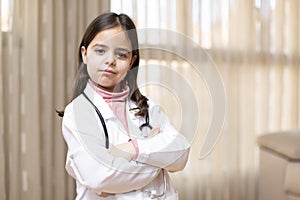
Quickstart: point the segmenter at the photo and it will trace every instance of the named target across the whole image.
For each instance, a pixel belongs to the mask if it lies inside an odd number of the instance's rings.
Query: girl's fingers
[[[161,131],[161,129],[159,128],[154,128],[150,131],[149,136],[154,136],[160,133]]]

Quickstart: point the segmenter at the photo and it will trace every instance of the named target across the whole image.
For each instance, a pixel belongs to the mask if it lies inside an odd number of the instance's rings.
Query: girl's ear
[[[131,60],[130,67],[131,68],[137,57],[138,56],[134,55]]]
[[[85,65],[87,62],[86,63],[87,58],[87,51],[85,47],[83,45],[81,48],[81,53],[82,59]]]

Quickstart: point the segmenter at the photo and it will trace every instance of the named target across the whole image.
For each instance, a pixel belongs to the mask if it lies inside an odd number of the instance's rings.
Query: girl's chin
[[[97,82],[92,80],[92,83],[97,87],[104,90],[112,92],[118,92],[120,90],[120,86],[119,84],[115,84],[115,83],[108,80],[107,81],[102,78],[99,82],[98,80]]]
[[[101,83],[98,83],[96,86],[101,89],[111,92],[115,92],[118,91],[118,86],[114,85],[105,84]]]

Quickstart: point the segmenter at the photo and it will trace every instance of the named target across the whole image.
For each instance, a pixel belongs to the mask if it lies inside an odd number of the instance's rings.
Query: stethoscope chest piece
[[[142,137],[146,138],[150,135],[150,131],[151,131],[153,127],[150,125],[149,120],[149,115],[148,112],[145,118],[145,123],[141,124],[139,127],[139,128],[142,133]]]

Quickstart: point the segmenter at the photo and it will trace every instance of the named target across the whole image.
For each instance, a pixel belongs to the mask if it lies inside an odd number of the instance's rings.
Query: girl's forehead
[[[127,48],[131,48],[131,44],[130,40],[126,31],[125,31],[120,27],[116,27],[114,28],[106,29],[99,32],[97,34],[91,42],[92,45],[96,44],[100,44],[108,46],[126,46]]]

